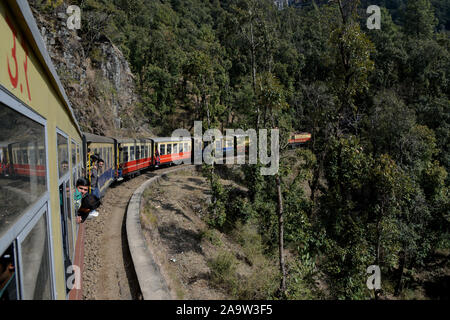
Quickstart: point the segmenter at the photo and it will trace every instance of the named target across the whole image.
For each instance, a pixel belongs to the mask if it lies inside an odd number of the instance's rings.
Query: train
[[[131,178],[144,170],[152,170],[187,160],[193,161],[207,145],[200,140],[189,137],[159,137],[137,138],[106,137],[82,131],[43,41],[29,5],[26,1],[5,0],[0,3],[0,34],[2,41],[0,48],[0,300],[72,300],[81,299],[82,289],[77,283],[83,271],[84,224],[77,224],[73,197],[76,181],[81,177],[90,177],[94,159],[101,159],[105,162],[98,175],[98,185],[100,197],[104,195],[112,183]],[[215,140],[215,154],[226,156],[248,153],[251,138],[242,134]],[[309,139],[293,135],[292,144],[303,143],[298,139]]]

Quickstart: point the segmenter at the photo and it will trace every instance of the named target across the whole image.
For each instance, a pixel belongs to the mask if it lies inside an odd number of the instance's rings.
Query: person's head
[[[98,162],[98,167],[101,168],[102,168],[104,164],[104,160],[103,159],[99,159]]]
[[[101,202],[100,201],[96,196],[92,194],[87,194],[82,200],[81,205],[78,211],[83,214],[87,214],[92,211],[96,209],[100,206]]]
[[[14,262],[14,254],[11,246],[10,248],[5,251],[0,257],[0,289],[2,289],[8,281],[13,275],[15,271]]]
[[[68,162],[64,160],[63,162],[62,160],[62,170],[66,171],[67,169],[68,171]]]
[[[82,193],[83,196],[85,196],[89,190],[89,182],[87,179],[83,178],[79,178],[76,183],[76,187],[79,192]]]

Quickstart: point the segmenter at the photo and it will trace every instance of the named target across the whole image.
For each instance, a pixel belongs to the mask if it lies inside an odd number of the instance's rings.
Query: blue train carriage
[[[85,153],[85,160],[87,167],[86,176],[91,183],[91,176],[93,168],[94,159],[99,159],[103,160],[103,165],[101,168],[97,163],[98,181],[98,190],[100,197],[103,197],[109,186],[116,180],[117,172],[117,163],[116,161],[117,157],[118,143],[116,139],[97,135],[88,133],[83,133]],[[91,185],[90,192],[92,193],[95,186]]]
[[[78,260],[75,253],[80,246],[80,233],[84,228],[76,223],[76,214],[72,199],[75,181],[80,175],[83,166],[80,154],[82,134],[74,115],[72,109],[43,42],[30,8],[26,1],[2,0],[0,4],[0,116],[0,161],[1,165],[0,186],[0,300],[33,299],[67,299],[73,291],[67,285],[68,267],[76,265],[82,268],[83,262]]]

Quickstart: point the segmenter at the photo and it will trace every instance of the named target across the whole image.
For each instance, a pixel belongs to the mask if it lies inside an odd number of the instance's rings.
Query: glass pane
[[[71,142],[71,152],[72,164],[72,168],[75,168],[77,162],[76,161],[76,146],[74,142]]]
[[[80,147],[81,146],[77,145],[77,149],[76,162],[77,164],[81,161],[80,156]]]
[[[67,138],[57,133],[58,156],[58,157],[59,178],[61,178],[68,172],[69,168],[68,161],[69,161],[68,156],[68,142]]]
[[[35,203],[47,190],[46,180],[47,176],[46,165],[45,142],[45,128],[41,125],[0,103],[0,237],[25,213],[27,208]]]
[[[28,300],[47,300],[51,299],[51,289],[48,238],[48,234],[46,220],[46,214],[45,212],[21,244],[21,252],[22,264],[21,266],[23,278],[23,299]]]
[[[17,283],[16,270],[16,263],[14,251],[14,246],[11,244],[7,250],[0,255],[0,301],[9,301],[18,299]]]

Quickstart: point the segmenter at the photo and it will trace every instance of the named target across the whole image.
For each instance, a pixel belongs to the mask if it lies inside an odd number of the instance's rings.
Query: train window
[[[9,301],[18,299],[17,280],[16,274],[17,268],[16,269],[17,263],[16,263],[14,246],[12,243],[0,256],[0,301]]]
[[[184,148],[185,152],[189,152],[190,151],[189,148],[189,144],[188,143],[184,143]]]
[[[68,158],[68,139],[60,134],[58,132],[57,136],[58,154],[58,163],[59,177],[60,179],[67,173],[69,169]]]
[[[178,153],[178,144],[173,144],[173,152],[174,154]]]
[[[167,154],[171,154],[172,152],[172,145],[171,144],[167,144]]]
[[[160,147],[159,153],[161,154],[159,155],[163,155],[167,154],[165,152],[165,144],[162,144],[158,147]]]
[[[72,164],[72,168],[75,168],[77,162],[76,161],[76,146],[74,142],[72,140],[71,142],[71,154]]]
[[[183,143],[180,143],[180,148],[179,152],[182,153],[184,152]]]
[[[145,146],[141,146],[141,154],[143,159],[145,159],[147,156],[145,151],[146,147]]]
[[[47,220],[47,214],[45,211],[25,238],[20,244],[21,260],[22,290],[22,299],[29,300],[48,300],[52,298],[51,289],[51,275],[48,239]]]
[[[45,151],[44,149],[40,149],[39,152],[39,157],[38,164],[42,166],[45,165]]]
[[[65,269],[72,264],[71,259],[73,255],[73,243],[74,245],[73,236],[73,230],[71,204],[70,193],[69,180],[60,185],[59,189],[60,205],[60,214],[62,237],[63,243],[64,265]]]
[[[129,156],[128,146],[126,146],[122,148],[122,153],[123,157],[122,162],[124,163],[128,162]]]
[[[107,148],[107,152],[106,163],[106,168],[108,168],[109,170],[110,166],[110,148]]]
[[[27,208],[32,206],[47,190],[47,169],[45,163],[41,164],[38,161],[39,149],[45,150],[45,130],[44,126],[38,123],[0,103],[0,134],[1,138],[0,147],[3,151],[0,167],[0,184],[1,188],[0,197],[0,238],[9,230],[26,211]],[[18,151],[23,150],[30,153],[27,157],[28,164],[23,164],[23,152]]]
[[[136,155],[135,159],[137,160],[141,158],[140,150],[140,146],[138,144],[136,147]]]
[[[135,148],[134,146],[130,146],[130,161],[136,160],[135,159]]]
[[[24,146],[24,148],[26,149],[22,150],[22,162],[23,160],[22,164],[27,165],[29,164],[28,159],[28,153],[26,148],[28,147]],[[31,168],[30,169],[31,171]]]
[[[80,147],[77,143],[77,147],[76,154],[77,152],[76,158],[76,162],[77,164],[80,163],[81,159],[80,158]]]

